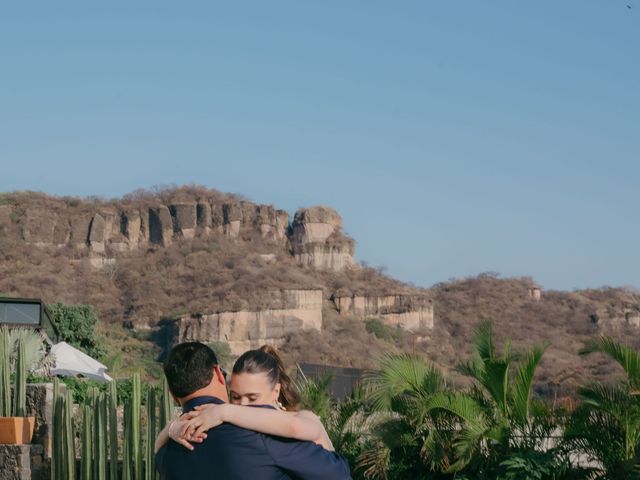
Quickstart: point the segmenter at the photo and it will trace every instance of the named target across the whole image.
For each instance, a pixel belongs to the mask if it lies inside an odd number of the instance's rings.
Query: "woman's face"
[[[272,387],[267,373],[238,373],[232,375],[231,382],[231,389],[230,399],[231,403],[239,405],[269,405],[276,406],[280,391],[280,384],[276,384],[275,387]]]

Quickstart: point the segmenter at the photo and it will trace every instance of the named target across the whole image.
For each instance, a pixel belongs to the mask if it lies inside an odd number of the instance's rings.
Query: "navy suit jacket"
[[[347,461],[335,452],[330,452],[311,442],[301,441],[272,436],[241,428],[231,424],[224,423],[206,432],[209,436],[200,444],[195,444],[193,452],[171,440],[161,448],[156,455],[156,466],[163,480],[199,480],[203,479],[232,480],[248,479],[255,480],[286,480],[290,479],[311,480],[347,480],[351,478]],[[223,401],[216,397],[205,396],[194,398],[183,406],[184,413],[193,410],[195,406],[210,403],[223,404]]]

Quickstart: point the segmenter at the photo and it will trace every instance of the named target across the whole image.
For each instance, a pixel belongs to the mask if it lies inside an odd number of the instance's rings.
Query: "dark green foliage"
[[[393,342],[398,341],[402,337],[403,333],[400,327],[387,325],[379,317],[373,317],[365,320],[365,327],[367,332],[372,334],[382,340]]]
[[[582,387],[579,391],[582,403],[572,414],[565,431],[565,444],[571,452],[585,454],[602,466],[602,475],[597,478],[610,479],[618,478],[633,479],[640,479],[640,396],[638,390],[640,386],[640,352],[607,337],[602,337],[586,342],[580,353],[586,355],[596,352],[606,354],[624,370],[626,377],[616,384],[604,384],[596,383]]]
[[[300,393],[302,404],[304,408],[312,411],[324,421],[329,417],[332,406],[331,396],[328,392],[328,388],[332,380],[331,375],[326,375],[317,379],[305,379],[296,385]]]
[[[59,331],[62,340],[79,349],[88,355],[98,360],[102,358],[106,352],[102,347],[95,333],[95,327],[98,320],[96,313],[93,307],[89,305],[67,305],[60,303],[56,303],[48,306],[48,310]]]
[[[111,383],[104,383],[93,380],[70,377],[64,377],[60,380],[66,385],[67,389],[73,393],[74,402],[78,404],[84,404],[88,396],[88,391],[94,388],[103,393],[109,392]],[[117,405],[122,406],[132,397],[132,379],[125,379],[116,382],[116,391]],[[148,390],[153,387],[148,383],[141,383],[141,388],[143,404],[145,404]],[[30,377],[30,382],[34,383],[48,381],[49,379],[42,377]]]

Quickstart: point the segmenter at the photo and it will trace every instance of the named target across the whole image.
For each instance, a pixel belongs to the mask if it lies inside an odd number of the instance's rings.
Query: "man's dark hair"
[[[202,388],[206,387],[211,382],[213,375],[213,369],[218,363],[216,355],[210,347],[198,342],[187,342],[175,346],[170,352],[164,366],[164,371],[170,391],[178,398],[183,398]]]

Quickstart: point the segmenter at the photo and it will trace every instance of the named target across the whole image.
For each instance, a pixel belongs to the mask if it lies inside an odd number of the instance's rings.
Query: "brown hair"
[[[300,396],[285,370],[284,365],[278,353],[275,348],[269,345],[264,345],[258,349],[247,351],[237,359],[233,367],[233,374],[246,373],[266,373],[270,381],[272,387],[280,383],[280,392],[278,400],[286,410],[290,410],[294,411],[298,410],[301,402]]]

